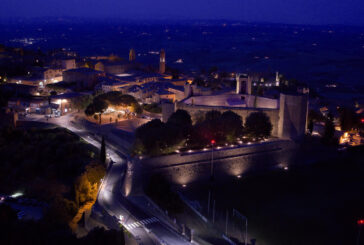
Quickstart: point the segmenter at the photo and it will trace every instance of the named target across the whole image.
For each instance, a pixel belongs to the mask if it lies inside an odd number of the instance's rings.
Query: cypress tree
[[[106,149],[104,136],[102,136],[101,148],[100,153],[100,160],[103,164],[104,163],[106,162]]]

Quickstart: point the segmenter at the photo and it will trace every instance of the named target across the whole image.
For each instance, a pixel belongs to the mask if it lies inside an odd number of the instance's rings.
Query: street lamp
[[[207,210],[209,216],[210,211],[211,199],[212,192],[213,180],[213,173],[214,169],[213,158],[213,153],[214,145],[216,142],[213,138],[210,143],[211,143],[211,150],[212,148],[211,153],[212,153],[211,156],[210,174],[210,186],[208,196],[208,205]]]
[[[358,227],[358,232],[357,241],[357,245],[361,244],[360,243],[360,236],[361,230],[364,225],[364,219],[361,219],[357,221]]]
[[[240,219],[244,222],[245,222],[245,245],[249,243],[247,243],[248,235],[248,221],[247,217],[243,215],[238,211],[235,209],[233,209],[233,217],[235,217],[235,216]]]

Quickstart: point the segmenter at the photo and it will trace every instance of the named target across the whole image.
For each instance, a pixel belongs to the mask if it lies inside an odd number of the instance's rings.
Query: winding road
[[[152,245],[156,244],[171,245],[187,245],[192,244],[186,238],[176,231],[169,225],[157,217],[148,214],[148,207],[142,209],[134,204],[121,194],[123,180],[127,166],[126,161],[121,149],[115,144],[108,142],[106,150],[108,155],[112,162],[109,167],[106,175],[100,187],[96,204],[94,206],[93,210],[98,210],[100,214],[104,210],[110,216],[115,219],[101,219],[106,226],[111,228],[115,228],[116,220],[126,228],[133,236],[139,245]],[[22,120],[31,121],[35,121],[51,123],[67,129],[80,136],[82,139],[100,149],[100,140],[97,136],[98,132],[92,128],[78,124],[74,118],[74,114],[68,114],[58,118],[51,118],[47,120],[44,116],[36,115],[30,115]]]

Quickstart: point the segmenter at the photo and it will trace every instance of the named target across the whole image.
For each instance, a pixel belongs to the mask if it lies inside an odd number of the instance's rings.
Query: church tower
[[[135,61],[136,57],[135,50],[134,49],[130,49],[129,56],[129,61]]]
[[[166,62],[165,57],[166,59],[166,54],[163,48],[160,53],[160,60],[159,69],[159,73],[164,74],[166,69]]]

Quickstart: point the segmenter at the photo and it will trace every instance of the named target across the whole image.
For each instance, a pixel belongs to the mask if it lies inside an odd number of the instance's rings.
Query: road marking
[[[153,218],[150,218],[138,221],[131,224],[123,225],[129,230],[130,230],[143,226],[148,225],[155,222],[158,222],[158,219],[155,217],[151,217]]]

